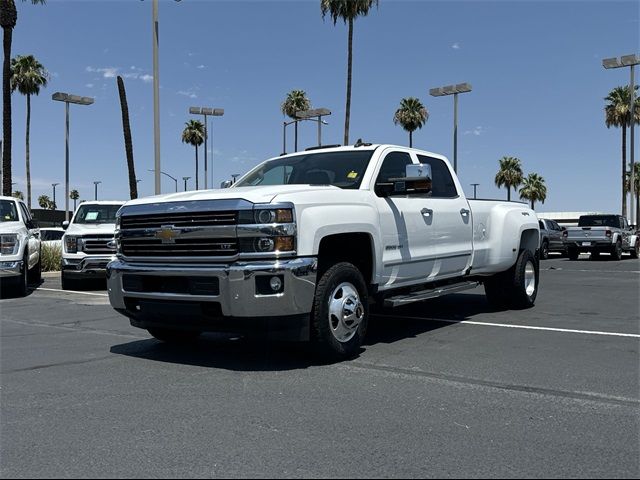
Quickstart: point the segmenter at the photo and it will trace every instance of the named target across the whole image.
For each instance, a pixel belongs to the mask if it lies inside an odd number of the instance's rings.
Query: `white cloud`
[[[451,47],[453,49],[457,50],[461,48],[460,44],[458,42],[454,43]]]
[[[146,83],[149,83],[153,81],[153,77],[152,75],[144,74],[139,77],[140,79],[141,80]]]
[[[188,90],[190,91],[185,90],[181,90],[177,92],[180,96],[181,95],[194,99],[198,97],[197,96],[194,91]]]
[[[481,126],[477,126],[472,130],[468,130],[464,132],[464,135],[472,134],[476,136],[479,136],[484,133],[485,129]]]
[[[199,65],[195,68],[200,69],[204,69],[207,67],[203,64]]]
[[[121,76],[126,79],[140,80],[146,83],[153,81],[153,76],[147,74],[143,74],[141,68],[134,66],[130,66],[128,73],[122,73]],[[102,78],[115,78],[120,72],[121,68],[117,67],[97,67],[87,66],[85,69],[86,72],[93,73],[97,73],[102,74]]]
[[[94,84],[90,83],[88,83],[84,86],[87,88],[91,88],[90,89],[94,87]]]

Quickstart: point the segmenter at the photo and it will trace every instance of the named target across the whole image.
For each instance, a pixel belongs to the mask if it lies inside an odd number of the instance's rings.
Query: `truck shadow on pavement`
[[[204,334],[196,341],[186,344],[167,344],[151,338],[112,346],[110,351],[114,354],[160,362],[211,368],[218,368],[235,371],[282,371],[303,369],[315,366],[330,365],[337,362],[328,361],[315,354],[311,345],[307,343],[276,342],[258,339],[247,339],[231,334],[213,334]],[[456,294],[445,297],[431,300],[392,310],[372,313],[367,336],[358,356],[366,355],[366,349],[377,344],[389,344],[422,335],[434,330],[445,328],[456,322],[469,319],[479,314],[493,311],[482,294]]]

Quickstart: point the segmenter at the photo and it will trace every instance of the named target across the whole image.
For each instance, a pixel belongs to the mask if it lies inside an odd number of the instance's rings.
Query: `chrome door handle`
[[[468,209],[464,209],[464,208],[460,210],[460,214],[463,216],[465,216],[469,215],[470,211]]]
[[[421,211],[421,214],[425,217],[429,217],[433,214],[433,210],[425,208],[424,207]]]

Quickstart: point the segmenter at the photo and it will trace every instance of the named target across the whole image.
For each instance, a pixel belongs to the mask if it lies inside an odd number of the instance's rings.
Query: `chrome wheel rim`
[[[531,261],[528,261],[525,266],[524,279],[524,285],[526,294],[530,297],[534,294],[536,288],[535,283],[536,278],[535,267]]]
[[[355,335],[360,324],[364,318],[365,310],[360,300],[357,289],[350,282],[344,282],[337,286],[333,291],[328,300],[328,319],[330,329],[335,339],[341,343],[345,343],[351,340]]]

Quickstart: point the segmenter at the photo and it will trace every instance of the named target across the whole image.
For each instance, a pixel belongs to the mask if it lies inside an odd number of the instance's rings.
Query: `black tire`
[[[311,316],[313,339],[317,352],[324,358],[332,360],[339,360],[353,357],[358,354],[366,334],[369,317],[369,304],[367,286],[361,273],[352,263],[341,262],[332,266],[324,272],[317,284]],[[339,317],[333,314],[342,300],[342,307]],[[330,302],[334,304],[334,308],[330,308]]]
[[[549,244],[547,240],[543,241],[540,251],[542,260],[547,260],[549,257]]]
[[[28,255],[26,251],[23,260],[23,269],[21,273],[20,278],[19,276],[15,285],[15,292],[18,297],[22,297],[26,296],[28,288],[28,282],[29,278],[28,269]]]
[[[495,275],[488,279],[484,283],[485,289],[485,293],[489,302],[493,307],[500,308],[510,307],[516,309],[530,308],[535,304],[535,300],[537,296],[539,279],[539,264],[535,256],[529,250],[522,250],[519,255],[515,265],[508,270]]]
[[[36,265],[29,274],[29,279],[30,283],[38,285],[40,284],[42,276],[42,262],[41,253],[40,251],[38,263]]]
[[[634,247],[630,250],[630,254],[632,259],[638,259],[640,251],[640,240],[636,240]]]
[[[599,260],[600,258],[600,252],[596,251],[592,251],[590,255],[590,260]]]
[[[574,261],[578,259],[579,255],[579,253],[577,249],[575,248],[568,248],[567,251],[567,255],[569,259],[570,260]]]
[[[622,259],[622,244],[620,240],[616,241],[616,245],[612,248],[611,252],[611,256],[612,260],[619,261]]]
[[[147,331],[156,339],[166,343],[179,344],[194,342],[202,333],[198,331],[190,331],[176,330],[164,328],[151,328]]]

